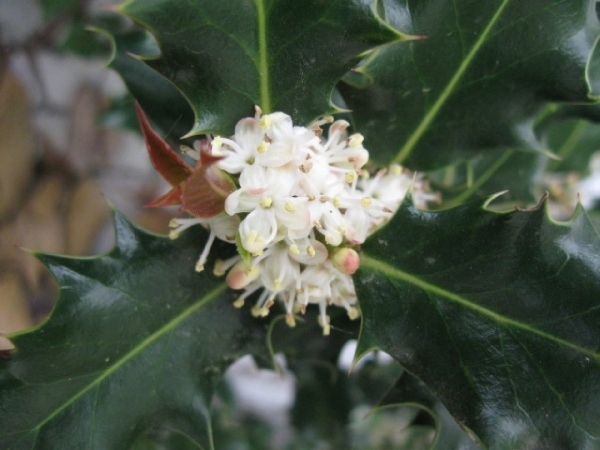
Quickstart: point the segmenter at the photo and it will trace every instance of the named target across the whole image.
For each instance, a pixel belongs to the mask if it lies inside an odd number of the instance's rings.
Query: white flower
[[[364,168],[368,161],[368,152],[363,146],[363,135],[357,134],[347,137],[348,122],[327,117],[307,128],[294,126],[290,117],[280,112],[263,116],[258,108],[256,117],[240,119],[231,138],[218,137],[195,146],[196,150],[185,149],[188,155],[197,158],[209,149],[213,156],[224,156],[215,164],[232,176],[238,188],[226,198],[223,213],[209,219],[177,219],[173,221],[172,238],[191,225],[202,224],[210,229],[209,239],[197,263],[196,270],[203,270],[213,240],[237,241],[242,255],[216,262],[214,271],[218,276],[227,273],[227,282],[232,289],[244,290],[233,305],[241,308],[249,296],[259,293],[251,313],[258,317],[266,317],[277,299],[283,304],[288,325],[295,326],[295,313],[304,313],[308,304],[317,304],[319,308],[319,322],[325,335],[331,330],[327,308],[331,304],[344,308],[351,319],[357,319],[360,314],[351,274],[359,268],[360,256],[352,247],[363,243],[371,233],[384,224],[398,207],[411,187],[417,204],[422,207],[436,196],[427,192],[426,183],[397,166],[378,172],[372,179]],[[323,138],[320,126],[330,122],[327,138]]]

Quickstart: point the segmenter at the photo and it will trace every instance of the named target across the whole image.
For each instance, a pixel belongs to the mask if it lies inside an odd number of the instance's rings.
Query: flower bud
[[[356,272],[360,265],[360,259],[358,253],[354,250],[350,248],[341,248],[334,251],[331,255],[331,260],[335,268],[341,272],[345,274],[351,275]]]

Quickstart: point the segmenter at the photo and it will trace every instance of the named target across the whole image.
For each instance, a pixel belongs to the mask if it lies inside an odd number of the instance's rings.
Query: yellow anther
[[[341,203],[341,201],[339,197],[337,196],[336,197],[335,196],[333,200],[333,204],[336,208],[340,208],[339,207]]]
[[[324,116],[323,119],[324,123],[333,123],[334,119],[334,117],[330,115],[326,116]]]
[[[298,245],[293,244],[289,246],[289,252],[294,255],[296,255],[300,254],[300,252],[297,246]]]
[[[174,240],[178,238],[179,236],[179,232],[178,234],[175,230],[171,230],[169,233],[169,238],[172,240]]]
[[[365,208],[370,207],[372,203],[372,199],[369,197],[365,197],[361,199],[361,206]]]
[[[213,274],[216,276],[223,276],[225,273],[226,272],[223,267],[223,262],[221,259],[217,259],[219,260],[216,260],[215,265],[213,270]]]
[[[330,324],[329,326],[330,320],[330,316],[329,315],[325,316],[325,322],[321,316],[318,317],[318,321],[319,325],[323,328],[323,335],[327,336],[328,335],[330,334]]]
[[[286,202],[284,206],[286,210],[287,211],[291,213],[295,213],[297,211],[296,207],[292,203],[288,201],[289,202]]]
[[[248,243],[252,243],[256,242],[258,237],[258,233],[256,230],[252,230],[247,236],[246,238],[246,242]]]
[[[195,271],[198,272],[202,272],[204,269],[204,264],[200,263],[202,262],[197,262],[195,266]]]
[[[269,312],[269,309],[267,308],[263,308],[253,307],[251,310],[251,314],[255,317],[264,317],[268,316]]]
[[[363,141],[364,141],[364,137],[362,134],[358,133],[349,137],[348,142],[348,146],[354,148],[359,147],[361,146]]]
[[[345,226],[341,225],[337,228],[341,235],[344,236],[347,234],[347,228]]]
[[[402,172],[402,167],[399,165],[393,164],[395,165],[390,166],[390,172],[394,175],[396,176],[401,174]]]
[[[360,311],[355,307],[351,307],[348,311],[347,313],[348,317],[352,320],[355,320],[360,317]]]
[[[272,205],[273,201],[271,197],[266,197],[259,202],[260,206],[264,208],[270,208]]]
[[[292,328],[296,326],[295,318],[294,318],[293,314],[289,313],[287,313],[286,316],[286,324],[290,327]]]
[[[278,291],[281,290],[282,284],[283,281],[280,279],[278,278],[274,280],[273,284],[274,290]]]
[[[171,219],[168,226],[170,227],[168,228],[177,228],[179,225],[178,220],[174,218],[175,219]]]
[[[272,120],[270,116],[271,115],[265,115],[260,118],[259,123],[260,127],[264,130],[266,130],[269,128],[270,128]]]
[[[234,307],[239,309],[240,308],[244,306],[245,300],[242,298],[238,298],[233,304]]]
[[[307,248],[307,253],[310,257],[314,257],[316,254],[316,252],[313,246],[311,245],[310,244]]]
[[[262,154],[266,152],[269,149],[270,145],[271,144],[265,141],[262,141],[257,147],[257,149],[258,153]]]
[[[350,172],[345,175],[345,181],[348,183],[353,183],[357,178],[357,174],[354,172]]]

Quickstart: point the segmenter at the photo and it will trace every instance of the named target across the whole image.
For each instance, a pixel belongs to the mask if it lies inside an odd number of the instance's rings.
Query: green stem
[[[260,97],[260,106],[264,114],[267,114],[271,112],[270,85],[269,74],[268,51],[267,42],[266,18],[264,0],[256,0],[258,28],[259,61]]]

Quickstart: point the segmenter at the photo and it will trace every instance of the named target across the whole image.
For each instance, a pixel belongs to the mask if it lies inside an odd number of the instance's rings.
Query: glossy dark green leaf
[[[439,209],[444,209],[462,204],[473,198],[482,197],[505,191],[507,192],[498,200],[504,205],[513,205],[534,204],[536,200],[534,188],[537,184],[548,161],[548,157],[537,153],[506,149],[487,152],[471,159],[443,169],[427,173],[427,177],[430,181],[433,190],[439,192],[442,200],[439,205],[431,204],[432,208]]]
[[[193,134],[211,133],[232,134],[235,125],[240,118],[254,114],[254,106],[259,105],[265,113],[280,111],[290,114],[296,123],[306,124],[316,117],[334,111],[330,98],[335,83],[358,62],[360,54],[378,45],[403,38],[401,34],[379,19],[370,1],[356,0],[299,1],[295,0],[238,0],[223,2],[204,0],[185,2],[177,0],[130,0],[120,10],[149,29],[158,41],[162,56],[145,61],[168,78],[185,94],[197,116]]]
[[[8,450],[35,449],[80,449],[125,450],[149,433],[183,434],[204,449],[213,448],[210,425],[210,409],[212,393],[224,370],[236,358],[247,353],[260,353],[265,341],[263,326],[246,312],[231,306],[232,295],[223,280],[207,272],[195,273],[194,265],[208,235],[202,229],[185,233],[175,241],[137,229],[120,215],[116,215],[117,245],[110,253],[99,257],[80,259],[48,255],[39,255],[60,283],[60,298],[50,318],[35,330],[10,337],[17,348],[9,361],[0,361],[0,448]],[[232,250],[232,246],[224,244],[212,250],[222,256]]]
[[[466,0],[386,0],[384,3],[389,23],[408,33],[427,36],[426,39],[400,45],[394,44],[378,49],[340,89],[353,115],[356,127],[365,137],[372,155],[380,162],[394,161],[422,171],[449,165],[491,149],[526,148],[542,151],[543,147],[534,135],[532,124],[536,115],[547,102],[589,102],[588,94],[590,89],[586,75],[586,63],[599,31],[594,0],[493,0],[482,2]]]
[[[415,405],[423,410],[432,417],[435,423],[436,433],[435,439],[428,450],[477,450],[481,448],[463,431],[459,428],[454,419],[443,405],[431,392],[424,383],[409,373],[404,371],[393,386],[381,400],[379,405],[380,407],[400,405]]]
[[[122,17],[113,14],[111,18],[98,25],[96,30],[106,35],[110,41],[113,51],[108,67],[114,69],[122,78],[129,92],[138,102],[152,121],[163,131],[167,138],[178,139],[186,133],[192,125],[194,120],[192,111],[189,104],[173,84],[159,73],[131,55],[138,55],[150,57],[159,53],[156,43],[152,37],[144,30]],[[127,124],[132,123],[133,99],[131,105],[121,103],[121,119]]]
[[[485,209],[482,201],[439,212],[420,211],[406,200],[391,222],[366,242],[356,282],[363,315],[359,354],[371,348],[380,348],[389,353],[407,369],[425,382],[463,426],[472,430],[489,449],[525,448],[546,449],[598,449],[600,445],[600,239],[581,208],[569,223],[556,224],[547,218],[543,207],[507,213],[494,213]]]
[[[536,127],[537,132],[545,146],[557,155],[559,159],[549,162],[547,170],[555,172],[575,172],[582,176],[590,172],[590,159],[593,154],[600,150],[600,105],[549,105],[540,118]]]

